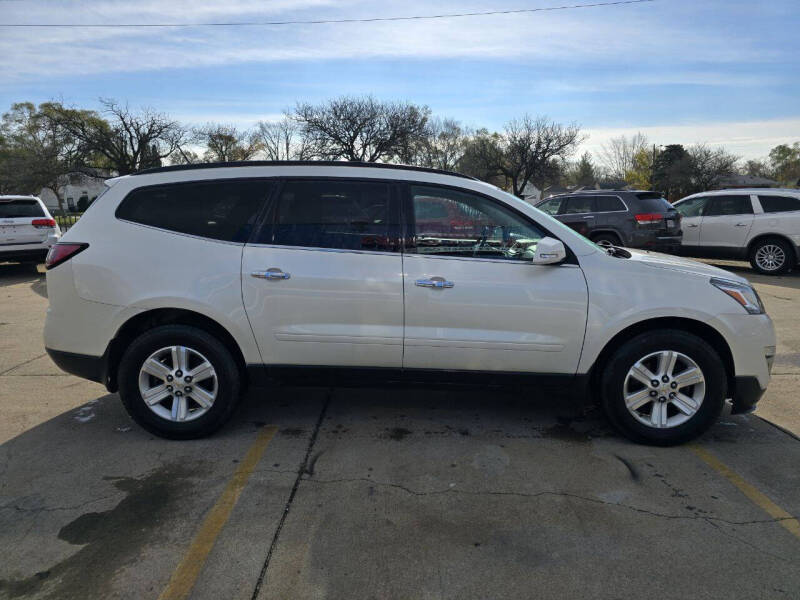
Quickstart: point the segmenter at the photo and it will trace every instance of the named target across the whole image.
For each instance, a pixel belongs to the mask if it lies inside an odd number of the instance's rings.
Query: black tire
[[[613,246],[623,247],[625,245],[623,243],[617,235],[613,233],[598,233],[591,238],[595,243],[600,244],[601,242],[605,242]]]
[[[794,248],[784,240],[780,238],[766,238],[757,241],[750,249],[749,256],[749,260],[753,269],[760,273],[768,275],[776,275],[785,273],[791,270],[796,262],[796,256]],[[779,248],[782,253],[784,258],[783,262],[774,268],[770,269],[759,263],[758,256],[759,251],[763,249],[766,250],[771,246]]]
[[[657,330],[641,334],[626,342],[614,352],[602,368],[600,379],[601,391],[601,404],[609,420],[618,431],[633,441],[649,445],[666,446],[681,444],[697,437],[707,430],[718,418],[723,408],[727,392],[727,379],[725,367],[719,355],[707,342],[695,335],[681,330]],[[625,404],[623,391],[627,374],[633,365],[645,356],[663,350],[669,350],[682,353],[693,360],[701,370],[705,379],[705,395],[697,412],[686,421],[673,427],[660,429],[643,424],[631,414]]]
[[[218,339],[201,329],[184,325],[165,325],[154,328],[135,339],[126,350],[121,360],[118,371],[119,391],[124,406],[132,418],[146,430],[161,437],[172,439],[193,439],[209,435],[223,426],[232,415],[240,399],[241,375],[236,363],[230,352]],[[139,389],[139,375],[141,367],[150,355],[162,348],[175,345],[185,346],[202,354],[212,364],[217,376],[217,396],[206,413],[192,420],[180,422],[168,420],[159,416],[146,405]]]

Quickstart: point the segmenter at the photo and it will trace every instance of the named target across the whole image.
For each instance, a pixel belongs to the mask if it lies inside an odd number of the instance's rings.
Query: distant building
[[[552,196],[569,192],[574,190],[562,186],[557,184],[555,184],[544,189],[543,193],[543,197],[546,198]]]
[[[736,175],[725,176],[720,178],[714,189],[746,188],[766,188],[779,186],[779,182],[768,178],[757,176],[734,174]]]
[[[83,206],[82,197],[87,205],[96,199],[106,188],[104,181],[115,174],[107,169],[88,168],[83,170],[70,172],[58,177],[58,195],[63,201],[64,210],[75,211],[80,210],[79,203]],[[51,188],[43,188],[38,195],[50,211],[60,209],[59,199]]]
[[[522,191],[522,198],[530,204],[534,204],[539,201],[542,197],[542,192],[540,189],[530,182],[528,182],[525,186]]]

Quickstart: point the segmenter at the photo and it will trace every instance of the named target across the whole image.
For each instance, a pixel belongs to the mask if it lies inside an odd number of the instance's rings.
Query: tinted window
[[[758,197],[763,209],[765,213],[795,211],[800,210],[800,198],[788,196],[758,195]]]
[[[709,199],[708,197],[695,197],[681,202],[673,207],[684,217],[697,217],[702,215],[703,210]]]
[[[544,235],[537,227],[501,204],[485,197],[450,189],[424,186],[410,186],[415,222],[415,235],[409,251],[428,255],[491,258],[515,260],[531,260],[536,244]],[[432,211],[431,206],[442,212],[444,216],[433,218],[427,217]]]
[[[332,180],[296,180],[286,182],[281,191],[275,210],[273,226],[265,229],[260,236],[259,242],[279,245],[352,250],[369,250],[392,251],[398,250],[399,217],[390,200],[389,184],[368,182]]]
[[[0,218],[11,218],[40,217],[45,216],[40,204],[35,200],[20,199],[18,200],[4,201],[0,200]]]
[[[271,184],[261,181],[218,181],[204,183],[200,182],[141,188],[130,193],[123,201],[115,213],[118,218],[168,230],[218,240],[244,242],[248,239]]]
[[[593,204],[592,202],[593,198],[589,196],[578,196],[574,197],[570,197],[565,200],[565,205],[560,214],[580,214],[593,212]]]
[[[732,195],[728,196],[712,196],[705,210],[704,216],[717,216],[746,214],[752,214],[753,212],[751,200],[749,195]]]
[[[552,198],[538,205],[537,208],[550,215],[554,215],[559,214],[559,210],[562,200],[561,198]]]
[[[602,212],[625,211],[626,208],[621,199],[615,196],[595,196],[595,208],[596,212]]]

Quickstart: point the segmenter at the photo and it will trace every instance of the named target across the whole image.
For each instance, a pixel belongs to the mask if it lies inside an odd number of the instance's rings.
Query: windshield
[[[16,218],[39,217],[45,216],[41,206],[37,200],[20,199],[18,200],[4,201],[0,199],[0,218]]]

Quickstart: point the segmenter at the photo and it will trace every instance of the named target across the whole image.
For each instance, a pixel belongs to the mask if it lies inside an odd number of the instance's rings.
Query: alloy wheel
[[[765,271],[775,271],[781,269],[785,263],[786,257],[784,250],[779,246],[775,244],[764,244],[757,249],[755,256],[755,261],[760,268]]]
[[[175,422],[191,421],[205,414],[213,405],[218,393],[218,379],[215,369],[208,359],[199,352],[189,347],[176,345],[162,348],[152,353],[142,364],[138,381],[140,394],[146,406],[161,418]]]
[[[645,355],[629,369],[623,384],[623,396],[627,410],[639,422],[649,427],[661,429],[679,426],[693,417],[701,407],[706,391],[705,378],[702,371],[695,361],[685,354],[669,350],[663,350]]]

